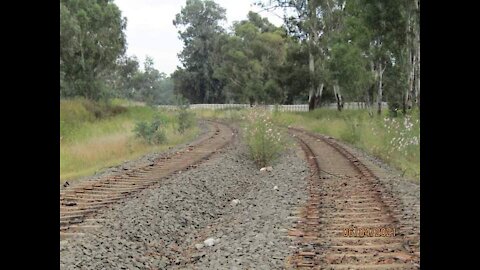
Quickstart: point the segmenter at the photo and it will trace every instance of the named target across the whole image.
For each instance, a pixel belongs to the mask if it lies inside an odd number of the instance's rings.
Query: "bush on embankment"
[[[102,104],[82,99],[73,99],[69,100],[61,100],[60,105],[60,181],[73,180],[83,176],[91,175],[103,168],[117,165],[126,160],[133,159],[150,152],[162,151],[172,146],[186,142],[194,138],[198,132],[196,125],[194,125],[183,133],[178,132],[177,112],[159,111],[151,107],[141,106],[120,106],[118,101],[113,104],[106,103]],[[135,137],[134,127],[137,122],[151,122],[155,115],[159,116],[163,124],[164,140],[159,144],[153,145]]]

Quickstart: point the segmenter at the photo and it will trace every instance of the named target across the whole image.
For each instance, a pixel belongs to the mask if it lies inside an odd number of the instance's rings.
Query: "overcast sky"
[[[154,59],[155,66],[159,71],[170,75],[181,64],[178,59],[177,54],[181,51],[183,46],[181,41],[179,40],[177,30],[172,23],[176,15],[185,4],[186,0],[115,0],[115,2],[122,12],[122,16],[127,17],[127,27],[126,31],[128,47],[127,50],[127,55],[131,56],[133,55],[137,56],[142,67],[146,54]],[[227,27],[231,26],[233,21],[246,19],[249,10],[255,11],[259,11],[258,7],[252,5],[253,0],[215,0],[220,6],[226,9],[227,19]],[[278,26],[282,25],[282,19],[275,15],[267,12],[262,12],[260,15],[267,18],[274,24]],[[276,15],[282,15],[279,10]]]

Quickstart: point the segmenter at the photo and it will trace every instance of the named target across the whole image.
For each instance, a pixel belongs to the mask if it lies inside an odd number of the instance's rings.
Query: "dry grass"
[[[136,121],[150,120],[156,110],[148,107],[129,107],[125,113],[103,119],[95,119],[89,116],[87,111],[75,99],[61,103],[61,112],[63,121],[62,138],[60,145],[60,182],[76,180],[81,177],[92,175],[97,171],[107,167],[118,165],[127,160],[134,159],[151,152],[163,151],[173,146],[192,140],[200,132],[196,126],[181,134],[176,131],[175,112],[160,112],[167,123],[165,129],[167,140],[165,144],[151,146],[134,137],[133,128]]]

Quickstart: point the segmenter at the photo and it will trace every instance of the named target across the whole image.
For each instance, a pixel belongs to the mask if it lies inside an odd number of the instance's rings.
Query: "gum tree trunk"
[[[338,111],[341,111],[343,108],[343,103],[342,96],[340,92],[340,88],[336,82],[333,87],[334,91],[334,93],[337,103],[337,107]]]
[[[416,60],[415,67],[416,65],[415,72],[415,82],[416,84],[414,96],[415,98],[415,102],[418,107],[420,106],[420,43],[419,36],[417,37],[416,52],[416,56],[417,54]],[[418,32],[417,35],[419,34]]]
[[[309,44],[308,48],[309,52],[309,72],[310,78],[309,101],[309,111],[314,110],[316,106],[316,100],[318,96],[315,90],[316,86],[315,77],[315,61],[313,52],[318,40],[317,29],[317,23],[316,21],[317,17],[316,13],[317,3],[314,1],[308,1],[307,4],[308,11],[308,15],[311,25],[309,29]]]
[[[382,107],[383,89],[383,74],[385,70],[386,67],[383,67],[382,63],[380,61],[378,71],[378,85],[377,102],[377,106],[378,106],[377,110],[377,114],[380,115],[381,113]]]
[[[309,99],[309,111],[311,111],[315,109],[315,94],[314,75],[315,70],[314,61],[314,57],[311,51],[311,49],[308,50],[310,50],[309,55],[309,70],[310,80]]]
[[[317,90],[315,96],[315,108],[317,108],[321,106],[321,100],[324,88],[324,84],[322,82],[317,88]]]

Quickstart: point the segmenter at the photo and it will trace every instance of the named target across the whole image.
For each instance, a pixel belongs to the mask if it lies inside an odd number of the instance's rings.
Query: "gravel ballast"
[[[195,169],[176,174],[149,189],[140,192],[100,212],[90,224],[102,227],[87,232],[82,236],[62,240],[60,244],[60,269],[283,269],[286,257],[292,254],[294,243],[286,235],[294,220],[295,211],[305,203],[308,195],[307,184],[308,168],[298,148],[286,152],[273,166],[273,170],[260,171],[247,156],[246,147],[237,139],[235,143]],[[416,235],[408,241],[415,246],[419,247],[420,218],[419,207],[420,189],[419,185],[406,180],[395,170],[357,148],[344,143],[339,143],[355,155],[377,175],[385,191],[394,195],[401,203],[399,216],[401,226],[408,228],[408,234]]]
[[[82,236],[61,241],[60,269],[240,269],[276,269],[283,268],[285,258],[289,255],[291,240],[285,235],[293,223],[289,216],[307,200],[306,179],[309,170],[306,164],[294,150],[288,151],[274,164],[272,171],[261,171],[247,158],[245,146],[238,141],[223,153],[217,155],[211,160],[201,165],[196,169],[180,173],[162,181],[156,186],[137,194],[131,198],[97,214],[94,224],[103,226],[87,232]]]

